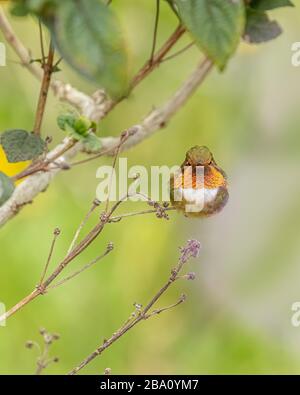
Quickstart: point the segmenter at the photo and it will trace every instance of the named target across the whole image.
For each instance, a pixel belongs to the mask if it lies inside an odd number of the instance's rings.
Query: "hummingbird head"
[[[213,157],[212,154],[209,149],[205,146],[195,146],[193,147],[187,151],[186,156],[185,165],[196,166],[204,166],[209,165],[213,161]]]
[[[184,211],[186,216],[195,216],[193,217],[209,216],[220,211],[226,204],[229,196],[227,188],[227,177],[225,172],[217,165],[211,152],[206,146],[195,146],[187,151],[185,160],[181,166],[181,169],[172,176],[170,182],[170,197],[173,205],[180,210]],[[203,167],[203,173],[197,174],[198,167]],[[202,177],[204,174],[204,180]]]

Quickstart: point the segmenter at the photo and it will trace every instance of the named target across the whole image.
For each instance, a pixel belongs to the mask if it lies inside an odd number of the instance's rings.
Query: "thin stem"
[[[51,283],[57,278],[70,262],[71,262],[87,248],[99,235],[103,230],[105,226],[109,221],[115,211],[119,206],[126,198],[126,197],[119,201],[112,207],[108,213],[106,213],[94,227],[78,245],[74,247],[66,257],[59,263],[55,269],[42,284],[41,284],[32,292],[13,307],[5,313],[0,316],[0,323],[4,321],[9,318],[29,303],[31,302],[39,296],[44,294]]]
[[[193,46],[195,45],[195,42],[192,42],[190,43],[180,50],[169,56],[164,58],[161,62],[162,63],[167,61],[173,59],[178,56],[185,52]]]
[[[98,207],[100,203],[98,200],[94,200],[91,207],[86,215],[80,224],[76,232],[68,250],[67,255],[69,255],[73,249],[79,237],[82,230],[86,224],[94,210]]]
[[[152,214],[157,212],[157,210],[155,209],[148,209],[150,210],[146,210],[135,212],[123,214],[119,216],[111,217],[109,221],[109,223],[119,222],[120,221],[124,218],[148,214]],[[165,211],[173,211],[177,209],[174,207],[168,207],[163,210]]]
[[[22,65],[26,67],[36,78],[40,80],[42,76],[42,70],[35,65],[31,63],[30,53],[17,36],[12,28],[12,27],[5,14],[2,6],[0,6],[0,28],[5,38],[10,45],[14,50],[20,60]]]
[[[39,31],[40,43],[42,58],[42,63],[43,67],[45,65],[45,61],[46,57],[45,55],[44,44],[43,33],[41,20],[39,20]]]
[[[112,168],[112,172],[110,176],[109,184],[108,189],[108,195],[106,201],[105,208],[105,212],[107,212],[109,207],[110,192],[111,190],[113,179],[113,172],[115,171],[116,163],[120,150],[121,146],[125,140],[125,138],[121,138],[116,150],[114,157]]]
[[[187,297],[183,294],[178,300],[178,301],[170,305],[163,308],[157,309],[152,312],[149,314],[145,316],[145,320],[146,319],[150,318],[155,315],[159,315],[159,314],[172,309],[185,302],[186,298]]]
[[[114,146],[97,154],[93,156],[86,159],[71,163],[69,166],[70,166],[70,168],[87,163],[99,158],[114,151],[117,147],[118,146]]]
[[[43,67],[44,73],[42,81],[41,87],[38,104],[34,128],[34,133],[39,136],[41,132],[41,127],[44,115],[50,84],[53,70],[54,52],[54,47],[52,41],[51,41],[49,46],[49,50],[46,64],[43,61]]]
[[[175,307],[184,302],[186,299],[185,295],[182,295],[177,302],[167,307],[161,308],[156,310],[150,311],[157,302],[165,293],[176,280],[185,265],[191,257],[197,257],[199,252],[199,246],[191,247],[191,242],[188,242],[188,245],[184,249],[185,253],[182,252],[176,267],[171,272],[171,274],[167,281],[148,303],[145,308],[138,307],[135,313],[121,326],[119,330],[115,332],[112,336],[87,357],[77,366],[70,371],[67,375],[75,375],[97,357],[100,355],[126,333],[142,321]]]
[[[76,166],[87,163],[105,155],[113,153],[119,152],[122,147],[123,143],[124,143],[138,131],[135,127],[130,128],[132,129],[125,130],[127,131],[121,133],[118,140],[115,145],[113,145],[107,149],[102,150],[102,151],[95,155],[86,159],[80,161],[74,162],[70,164],[70,168]]]
[[[158,27],[160,11],[160,0],[156,0],[156,8],[155,23],[153,37],[152,47],[149,63],[152,64],[155,51],[156,47],[157,37]]]
[[[146,77],[160,64],[162,60],[177,42],[181,36],[186,32],[185,28],[180,24],[171,35],[169,38],[153,57],[153,58],[150,64],[149,60],[141,69],[137,74],[132,81],[131,86],[131,90],[133,89]]]
[[[12,177],[12,181],[17,181],[27,177],[38,172],[44,171],[48,171],[47,169],[50,164],[54,162],[70,149],[76,144],[76,140],[71,139],[61,150],[60,150],[54,155],[52,156],[50,160],[48,158],[47,160],[31,164],[24,170]],[[54,166],[53,169],[55,168]]]
[[[39,285],[40,287],[43,282],[48,269],[49,265],[50,264],[54,249],[56,242],[57,239],[60,233],[61,232],[57,229],[54,230],[54,236],[51,245],[47,260],[41,278],[39,282]]]
[[[63,60],[65,58],[61,57],[54,63],[53,68],[55,70]]]
[[[49,286],[47,289],[47,290],[56,288],[64,284],[70,280],[74,278],[79,275],[93,266],[97,263],[112,251],[113,248],[109,245],[106,251],[101,255],[97,257],[93,260],[87,264],[81,269],[77,271],[69,276],[54,284]]]

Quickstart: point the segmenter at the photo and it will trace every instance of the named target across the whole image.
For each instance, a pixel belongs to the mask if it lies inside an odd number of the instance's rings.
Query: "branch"
[[[72,274],[56,283],[49,286],[48,285],[48,290],[56,288],[64,284],[72,279],[76,277],[93,266],[97,263],[112,251],[114,247],[113,244],[114,243],[109,243],[105,252],[84,266],[84,267]]]
[[[43,72],[43,77],[40,92],[37,109],[35,122],[34,129],[34,134],[40,135],[42,123],[44,115],[46,104],[53,71],[54,53],[55,53],[54,48],[52,41],[50,41],[49,50],[47,60],[45,63],[42,37],[41,39],[41,43],[43,58],[42,62]]]
[[[107,97],[103,93],[103,91],[98,91],[92,96],[87,95],[71,86],[70,84],[66,84],[58,80],[53,80],[50,85],[55,96],[60,100],[66,102],[75,107],[83,114],[84,114],[92,120],[98,120],[106,114],[107,106]],[[0,28],[5,38],[20,60],[22,65],[38,80],[42,80],[43,76],[42,68],[31,62],[31,54],[18,37],[14,31],[4,12],[3,7],[0,6]]]
[[[167,126],[168,123],[171,119],[186,103],[205,79],[211,69],[212,69],[213,65],[211,61],[206,59],[197,66],[195,70],[178,90],[169,101],[168,101],[161,107],[154,110],[144,119],[140,125],[135,125],[134,127],[137,131],[121,148],[121,150],[126,150],[138,144],[150,136],[155,132]],[[113,144],[114,138],[103,138],[102,141],[104,149]]]
[[[149,61],[151,63],[153,62],[153,58],[155,53],[156,44],[157,40],[158,27],[160,12],[160,0],[156,0],[156,12],[154,29],[152,46],[151,53]]]
[[[36,349],[39,354],[36,363],[36,370],[35,374],[40,375],[47,367],[53,363],[57,363],[59,360],[59,358],[50,356],[50,348],[52,344],[60,338],[60,335],[55,333],[53,334],[47,331],[42,327],[39,332],[42,337],[43,337],[43,341],[42,346],[37,342],[30,340],[26,342],[25,346],[29,349]]]
[[[121,151],[126,150],[140,143],[145,139],[149,137],[155,132],[165,127],[172,117],[188,100],[202,83],[212,67],[212,62],[206,58],[196,69],[169,101],[161,107],[152,111],[141,123],[130,128],[129,131],[134,130],[134,132],[122,146]],[[32,175],[25,179],[21,184],[17,186],[12,196],[0,209],[0,227],[13,217],[26,205],[32,202],[34,198],[46,189],[51,182],[54,176],[63,169],[56,166],[50,166],[48,172],[40,172]],[[46,159],[50,163],[56,158],[56,163],[63,164],[69,161],[77,155],[82,149],[82,145],[78,143],[70,149],[62,156],[57,158],[59,152],[64,151],[66,146],[70,144],[71,139],[66,138],[63,143],[47,154]],[[100,157],[102,153],[113,154],[115,150],[120,144],[121,136],[119,137],[109,137],[101,139],[102,145],[99,155]]]
[[[152,317],[175,307],[182,303],[186,300],[186,296],[182,295],[177,302],[167,307],[151,310],[157,302],[178,278],[183,268],[191,257],[198,258],[200,247],[200,243],[196,240],[189,240],[186,246],[181,249],[181,255],[176,267],[171,272],[171,274],[167,281],[143,309],[141,305],[136,305],[136,310],[120,329],[117,331],[99,347],[87,357],[76,367],[67,374],[71,375],[75,375],[97,357],[100,355],[114,343],[139,323]]]
[[[102,213],[97,223],[87,235],[76,245],[75,244],[80,232],[94,209],[93,207],[99,205],[98,201],[94,202],[86,217],[80,225],[71,244],[73,249],[69,248],[68,252],[61,262],[60,261],[50,275],[44,280],[52,256],[55,240],[53,240],[45,267],[42,274],[41,280],[34,290],[9,310],[0,316],[0,323],[6,320],[29,303],[36,299],[37,297],[45,294],[50,288],[54,288],[64,283],[70,279],[76,276],[93,265],[108,254],[112,249],[112,242],[108,245],[105,253],[90,263],[86,265],[83,269],[76,273],[50,287],[50,286],[70,263],[91,245],[96,238],[101,234],[107,224],[111,223],[111,219],[114,218],[113,215],[120,205],[132,196],[129,191],[119,200],[107,211],[107,210]],[[160,206],[158,202],[150,202],[154,206],[157,217],[168,219],[168,217],[166,213],[167,207]],[[57,228],[54,232],[54,236],[58,236],[60,232]],[[133,183],[137,181],[139,179],[135,179]]]
[[[143,66],[137,75],[136,75],[131,84],[131,91],[135,87],[146,77],[156,68],[159,66],[166,55],[173,47],[177,42],[181,36],[186,32],[185,28],[181,25],[179,25],[169,38],[156,54],[150,58],[148,62]]]

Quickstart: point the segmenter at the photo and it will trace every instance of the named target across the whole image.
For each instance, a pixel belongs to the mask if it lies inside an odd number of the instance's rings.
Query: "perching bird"
[[[193,217],[203,217],[212,215],[221,211],[228,201],[229,196],[227,186],[227,178],[226,174],[216,163],[210,150],[204,146],[196,146],[187,151],[185,160],[181,166],[180,171],[171,176],[170,183],[170,198],[173,206],[179,210],[184,212],[186,216]]]

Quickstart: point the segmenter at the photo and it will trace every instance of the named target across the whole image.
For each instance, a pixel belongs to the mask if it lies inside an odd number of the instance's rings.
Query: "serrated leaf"
[[[216,65],[222,70],[231,56],[235,51],[239,43],[241,35],[243,34],[245,25],[245,9],[244,2],[240,0],[233,1],[229,0],[173,0],[177,6],[181,19],[186,27],[192,35],[196,42],[208,57],[213,60]]]
[[[50,29],[57,47],[66,61],[81,74],[102,86],[114,99],[126,94],[128,89],[128,61],[123,38],[119,24],[111,8],[106,6],[101,0],[65,0],[59,2],[53,15],[42,19]]]
[[[57,123],[60,129],[64,131],[66,131],[68,126],[72,128],[73,128],[76,120],[76,116],[72,114],[62,114],[57,117]]]
[[[14,184],[10,178],[5,174],[2,172],[0,172],[0,206],[2,206],[11,196],[12,195],[15,188]]]
[[[282,29],[276,21],[271,21],[268,16],[265,12],[258,11],[251,9],[247,9],[247,19],[245,33],[244,38],[247,42],[257,44],[269,41],[278,37],[282,33]]]
[[[86,150],[92,153],[98,151],[102,146],[101,140],[93,133],[90,133],[88,136],[87,135],[83,141]]]
[[[28,132],[24,130],[18,129],[5,131],[0,138],[0,142],[6,155],[8,162],[14,163],[23,161],[32,160],[36,158],[44,152],[46,144],[40,136]]]
[[[266,11],[278,8],[290,6],[288,7],[294,7],[294,4],[289,0],[252,0],[250,4],[251,8],[262,11]]]
[[[58,115],[57,122],[58,125],[61,130],[66,131],[72,134],[78,134],[78,135],[83,137],[87,136],[90,130],[94,130],[96,128],[96,124],[90,120],[86,117],[82,116],[78,116],[71,114],[63,114],[59,116]]]

